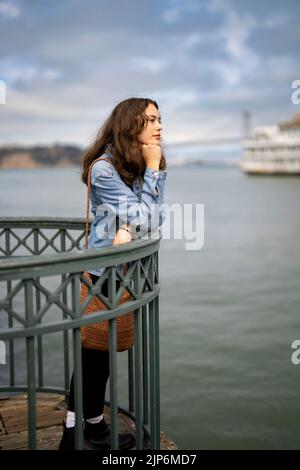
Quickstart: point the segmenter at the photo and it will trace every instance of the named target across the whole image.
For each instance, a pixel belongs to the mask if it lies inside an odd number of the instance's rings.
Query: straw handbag
[[[109,351],[109,320],[102,320],[101,322],[81,327],[81,343],[84,348]],[[130,349],[134,344],[134,312],[132,311],[119,317],[118,316],[116,321],[117,325],[117,351],[124,351]],[[95,294],[84,311],[84,315],[86,315],[103,310],[107,310],[107,307]],[[89,207],[91,171],[93,164],[100,159],[109,160],[101,157],[97,159],[90,165],[88,177],[87,200],[86,226],[85,243],[85,248],[88,249]],[[82,304],[88,296],[89,292],[89,288],[86,284],[82,282],[80,292],[80,303]],[[131,295],[126,288],[123,292],[118,305],[122,304],[132,299]],[[86,278],[92,285],[92,280],[91,276],[88,272],[84,272],[82,277]],[[124,273],[125,275],[126,268],[124,268]]]

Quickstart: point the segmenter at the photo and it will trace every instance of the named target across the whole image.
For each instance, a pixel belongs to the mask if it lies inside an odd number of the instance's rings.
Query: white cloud
[[[21,14],[21,9],[11,1],[2,1],[0,4],[0,15],[1,15],[6,18],[16,18],[20,16]]]
[[[216,71],[215,72],[221,77],[221,82],[220,86],[224,89],[227,86],[235,86],[240,84],[241,80],[242,72],[243,72],[239,65],[231,62],[226,61],[217,61],[212,61],[209,66]]]
[[[229,57],[225,60],[215,61],[214,66],[220,73],[224,80],[224,82],[230,86],[235,86],[242,83],[244,77],[250,78],[255,74],[261,65],[261,60],[259,54],[249,47],[248,40],[251,34],[258,25],[257,19],[247,14],[240,15],[231,7],[229,3],[222,0],[212,0],[205,6],[210,13],[220,13],[223,17],[223,23],[215,33],[218,40],[223,46]]]
[[[1,61],[0,62],[1,73],[3,77],[11,86],[16,82],[24,82],[28,83],[39,80],[47,81],[51,81],[55,80],[61,76],[61,72],[59,70],[52,68],[44,68],[35,64],[30,63],[26,63],[16,58],[8,58]]]
[[[166,60],[162,59],[151,58],[137,57],[133,57],[132,59],[131,57],[131,62],[133,65],[146,70],[152,73],[157,73],[162,71],[162,70],[166,65]]]
[[[180,17],[180,8],[169,8],[163,12],[162,17],[163,21],[167,23],[175,23]]]
[[[166,23],[172,24],[178,22],[182,17],[185,12],[195,12],[201,8],[201,4],[194,0],[169,0],[169,4],[162,13],[162,20]]]
[[[284,14],[280,14],[282,15],[275,15],[271,16],[264,21],[263,26],[270,29],[275,28],[279,26],[281,26],[287,23],[288,21],[288,17]]]
[[[46,118],[50,119],[54,118],[69,119],[74,117],[74,107],[68,106],[67,107],[63,101],[60,102],[59,96],[56,96],[56,92],[54,89],[53,94],[48,93],[48,96],[44,96],[36,94],[21,92],[14,90],[10,90],[10,100],[7,109],[7,113],[15,113],[21,115],[25,112],[28,118],[32,118],[36,117],[41,119]],[[78,110],[78,117],[81,111]]]
[[[265,59],[264,63],[264,67],[267,72],[265,75],[265,80],[274,83],[282,83],[287,85],[285,86],[289,89],[291,80],[299,78],[299,61],[292,57],[288,55],[282,55],[278,56],[270,56]]]
[[[205,36],[201,35],[199,32],[195,32],[195,31],[186,35],[184,39],[183,40],[182,46],[186,49],[188,50],[199,44],[202,40],[205,40]]]
[[[243,61],[247,58],[251,57],[252,61],[255,56],[254,51],[249,48],[247,41],[251,33],[257,25],[257,20],[251,16],[247,14],[240,15],[231,7],[229,3],[222,0],[212,0],[207,6],[208,11],[222,13],[223,15],[223,25],[221,25],[217,32],[219,38],[224,41],[225,48],[231,58],[237,61]]]
[[[159,102],[159,105],[170,110],[177,109],[181,109],[182,107],[190,105],[194,103],[199,99],[199,93],[194,89],[190,89],[182,87],[183,88],[173,88],[169,90],[152,90],[152,92],[148,93],[150,96],[154,96]]]

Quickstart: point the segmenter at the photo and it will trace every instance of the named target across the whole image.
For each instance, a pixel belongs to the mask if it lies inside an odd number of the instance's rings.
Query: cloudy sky
[[[159,103],[163,121],[165,143],[169,142],[237,136],[241,135],[241,114],[245,109],[251,112],[254,125],[272,124],[290,118],[300,107],[291,102],[291,82],[300,78],[300,4],[299,0],[141,0],[0,0],[0,79],[6,84],[6,104],[0,104],[0,144],[15,143],[23,144],[50,143],[54,142],[88,144],[111,110],[120,100],[134,96],[151,97]]]

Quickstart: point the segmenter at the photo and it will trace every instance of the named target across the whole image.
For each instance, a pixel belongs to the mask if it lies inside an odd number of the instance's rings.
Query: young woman
[[[129,98],[118,104],[100,130],[94,142],[86,152],[83,159],[82,181],[87,184],[90,165],[102,155],[109,160],[100,160],[93,165],[91,172],[91,190],[90,194],[91,208],[94,218],[90,230],[88,248],[101,247],[129,242],[139,238],[154,230],[163,223],[165,216],[163,209],[165,180],[167,175],[165,158],[161,148],[161,117],[157,103],[151,99],[141,98]],[[95,449],[106,450],[110,449],[110,428],[105,422],[103,415],[106,385],[109,375],[109,352],[89,349],[82,347],[83,407],[85,424],[84,433],[84,445],[86,449]],[[67,417],[59,450],[74,450],[74,435],[75,423],[73,375],[71,381]],[[120,450],[133,447],[135,443],[132,433],[120,433],[118,437]],[[98,268],[90,271],[94,284],[106,268]],[[107,279],[102,286],[102,293],[107,297]]]

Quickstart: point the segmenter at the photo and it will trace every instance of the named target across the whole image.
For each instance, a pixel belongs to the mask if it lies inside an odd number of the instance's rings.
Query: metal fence
[[[118,411],[121,411],[134,420],[136,431],[136,449],[143,449],[146,441],[149,449],[160,449],[159,319],[159,293],[158,252],[161,236],[159,232],[153,237],[115,246],[85,251],[81,250],[85,229],[85,219],[7,218],[0,220],[0,338],[7,347],[8,376],[7,383],[0,383],[0,393],[28,392],[28,448],[36,449],[36,392],[68,394],[70,377],[71,361],[74,367],[75,416],[83,416],[80,327],[104,319],[109,319],[109,339],[110,395],[111,431],[112,449],[118,449],[118,436],[117,427]],[[120,406],[118,398],[118,380],[116,340],[116,317],[134,310],[135,326],[135,345],[124,354],[128,354],[128,404]],[[101,279],[108,279],[108,310],[83,316],[84,306],[80,304],[80,286],[83,272],[98,267],[106,267]],[[50,361],[44,346],[45,337],[54,332],[62,343],[61,363],[64,386],[49,386],[44,370],[45,361]],[[20,384],[16,362],[15,343],[23,338],[27,380]],[[76,419],[75,442],[76,449],[83,449],[83,433],[81,420]],[[125,287],[132,296],[132,301],[117,305]],[[123,263],[130,263],[126,275],[118,272],[116,266]],[[91,296],[100,292],[100,281],[92,292]],[[120,280],[120,289],[116,290],[116,280]]]

